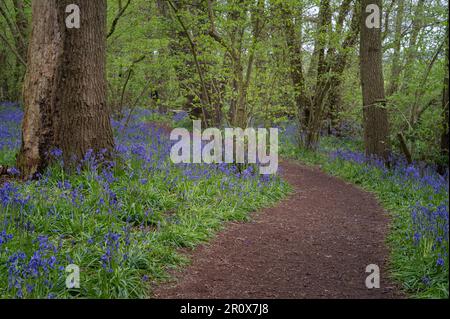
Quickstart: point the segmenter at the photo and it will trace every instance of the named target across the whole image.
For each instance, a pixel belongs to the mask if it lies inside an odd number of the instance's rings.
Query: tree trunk
[[[449,151],[449,27],[447,23],[445,50],[446,50],[445,57],[445,73],[443,93],[442,103],[443,113],[443,130],[441,136],[441,150],[442,162],[439,166],[440,173],[445,173],[445,167],[444,163],[448,163]]]
[[[17,37],[20,39],[17,39],[17,50],[26,63],[27,42],[28,28],[28,20],[25,14],[25,6],[23,0],[15,0],[13,1],[15,13],[15,21],[17,28],[17,33],[18,31]]]
[[[315,93],[312,98],[312,102],[309,111],[306,136],[305,145],[306,148],[311,149],[315,148],[319,140],[320,132],[322,125],[324,101],[327,95],[330,83],[328,79],[330,68],[329,53],[332,28],[332,19],[331,6],[329,0],[321,0],[319,10],[319,19],[318,32],[315,41],[315,48],[318,48],[317,67]]]
[[[418,0],[411,27],[412,28],[408,46],[406,53],[404,68],[404,77],[405,81],[403,81],[400,89],[402,93],[406,93],[409,87],[409,83],[412,79],[414,74],[414,68],[411,67],[417,56],[419,45],[418,41],[420,32],[423,26],[424,12],[425,0]]]
[[[30,178],[45,169],[49,163],[51,150],[58,149],[62,151],[65,164],[72,164],[82,159],[87,152],[91,150],[95,153],[106,150],[110,154],[114,145],[109,110],[106,105],[106,0],[63,0],[65,1],[49,0],[44,1],[34,0],[32,4],[32,31],[28,59],[29,63],[24,88],[25,113],[22,130],[22,146],[17,159],[17,165],[25,178]],[[65,7],[73,2],[80,7],[81,25],[80,29],[67,29],[65,23]]]
[[[388,113],[386,107],[382,62],[381,28],[371,28],[366,24],[366,20],[370,13],[366,12],[366,7],[371,4],[378,6],[381,20],[382,0],[362,0],[361,25],[360,54],[361,81],[363,100],[364,135],[366,155],[371,156],[375,155],[382,158],[387,161],[389,157],[390,149],[389,136]]]
[[[2,72],[0,75],[0,101],[3,101],[8,100],[9,95],[7,75]],[[0,50],[0,69],[4,71],[7,67],[7,53],[2,50]]]
[[[183,90],[185,101],[183,109],[190,113],[196,108],[195,102],[196,95],[184,86],[185,82],[192,78],[196,72],[193,61],[187,60],[182,64],[175,64],[174,69],[180,86]],[[185,55],[187,56],[191,54],[191,49],[187,41],[187,36],[184,31],[173,28],[168,29],[169,44],[168,45],[169,55],[178,59]],[[158,11],[165,22],[170,21],[179,25],[179,22],[174,18],[175,13],[171,14],[171,8],[167,0],[157,0],[157,5]],[[183,3],[185,1],[174,0],[172,2],[174,6],[180,10],[184,8]],[[193,83],[192,86],[195,86],[195,91],[198,92],[196,96],[202,96],[198,83]]]
[[[342,76],[347,67],[350,54],[350,49],[354,47],[357,43],[360,30],[360,0],[357,0],[353,5],[353,12],[350,24],[350,28],[346,34],[341,31],[343,28],[344,13],[349,10],[342,10],[336,27],[339,37],[344,37],[344,39],[337,47],[333,47],[331,53],[329,53],[331,62],[331,68],[330,66],[331,75],[329,80],[330,86],[327,98],[326,105],[328,112],[329,124],[328,133],[339,135],[339,121],[338,114],[341,109],[342,100],[341,91],[341,86],[343,81]],[[348,6],[345,1],[343,5]]]
[[[10,12],[8,8],[0,5],[0,15],[3,16],[14,41],[14,45],[13,49],[16,56],[15,66],[13,71],[11,92],[9,93],[11,100],[18,101],[20,98],[20,86],[23,79],[24,69],[24,64],[26,64],[27,38],[27,34],[28,22],[24,12],[24,4],[23,0],[13,0],[13,4],[14,12]]]
[[[24,85],[24,102],[25,110],[22,128],[22,146],[17,158],[17,167],[21,170],[24,177],[31,177],[45,167],[46,154],[54,144],[53,135],[53,121],[57,120],[54,115],[55,111],[55,89],[57,81],[57,72],[59,61],[59,56],[62,51],[61,31],[56,0],[32,1],[32,30],[29,48],[29,58]]]
[[[395,25],[394,46],[394,51],[392,61],[391,74],[389,86],[387,93],[388,97],[392,95],[398,90],[400,74],[402,69],[402,66],[400,62],[400,57],[402,34],[402,29],[404,10],[404,0],[399,0],[397,5],[397,9]]]
[[[299,124],[300,124],[300,132],[303,132],[307,124],[307,119],[305,113],[310,107],[310,100],[307,94],[305,79],[304,75],[302,57],[301,36],[297,37],[292,11],[288,4],[280,3],[283,17],[286,41],[290,60],[290,73],[291,79],[295,92],[295,98]],[[297,18],[296,22],[301,24],[301,20]],[[302,136],[300,136],[301,141]]]
[[[262,30],[262,19],[264,15],[265,5],[264,0],[258,0],[255,8],[251,11],[252,33],[252,43],[249,49],[249,55],[247,63],[245,75],[242,72],[242,79],[241,90],[239,91],[237,107],[236,114],[237,113],[235,126],[243,128],[247,128],[248,122],[247,97],[249,88],[251,83],[253,69],[255,61],[256,52],[257,48],[256,47],[260,39],[261,34]]]

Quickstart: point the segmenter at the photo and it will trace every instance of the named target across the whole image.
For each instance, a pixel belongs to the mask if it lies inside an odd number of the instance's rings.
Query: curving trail
[[[158,286],[153,291],[154,298],[333,298],[402,298],[401,294],[395,286],[387,280],[386,261],[388,253],[384,241],[388,228],[388,218],[377,202],[374,196],[336,178],[328,176],[316,168],[312,168],[286,161],[281,164],[283,177],[295,188],[295,193],[275,207],[266,209],[255,215],[253,221],[248,223],[231,223],[211,242],[201,246],[190,253],[192,265],[173,274],[175,280]],[[365,285],[366,266],[370,264],[377,264],[381,269],[381,289],[367,289]]]

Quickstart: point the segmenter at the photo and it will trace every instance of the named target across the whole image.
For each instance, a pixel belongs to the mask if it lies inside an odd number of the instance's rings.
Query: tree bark
[[[407,81],[403,81],[400,89],[402,93],[406,93],[409,87],[409,82],[412,78],[415,70],[411,67],[414,61],[417,57],[419,35],[423,27],[424,12],[425,0],[418,0],[412,23],[412,28],[408,46],[408,48],[406,51],[404,75],[403,77]]]
[[[402,66],[400,62],[400,57],[402,34],[402,29],[404,10],[404,0],[398,0],[396,18],[395,24],[394,47],[394,51],[392,61],[391,73],[389,86],[387,92],[387,96],[391,96],[398,90],[400,74],[401,74]]]
[[[447,167],[448,169],[449,146],[449,27],[447,23],[446,33],[445,48],[445,73],[443,90],[442,105],[442,109],[443,114],[442,119],[443,123],[443,128],[441,136],[441,143],[440,147],[441,151],[441,155],[443,159],[439,166],[440,173],[445,173],[446,168],[444,163],[447,163]]]
[[[24,178],[31,178],[47,167],[51,158],[50,154],[53,149],[60,149],[63,153],[64,163],[69,167],[83,158],[88,151],[111,153],[114,145],[109,110],[106,103],[106,0],[63,0],[48,0],[44,1],[34,0],[32,4],[32,32],[28,56],[28,67],[24,87],[25,112],[22,130],[22,146],[17,158],[17,166],[21,171]],[[80,29],[67,29],[65,23],[65,7],[73,2],[80,7],[81,25]]]
[[[27,45],[28,29],[28,20],[25,14],[25,6],[23,0],[15,0],[13,1],[15,12],[15,21],[17,28],[18,35],[19,39],[17,41],[17,49],[19,53],[23,58],[26,63],[26,55],[27,49],[28,43]]]
[[[410,151],[408,147],[405,139],[402,133],[398,133],[397,135],[398,141],[399,139],[400,148],[406,159],[408,164],[411,164],[412,162],[412,156]]]
[[[360,0],[356,0],[353,6],[353,12],[350,24],[350,28],[346,34],[342,32],[343,26],[343,21],[348,10],[343,10],[339,17],[338,23],[336,27],[336,31],[338,36],[345,39],[335,47],[334,46],[329,54],[331,62],[331,68],[330,66],[331,75],[329,80],[330,86],[327,98],[326,105],[328,112],[329,125],[328,132],[330,135],[334,131],[335,134],[339,135],[339,121],[338,114],[341,109],[342,100],[341,91],[341,86],[343,81],[342,76],[347,67],[350,54],[350,51],[357,43],[360,30]],[[347,5],[345,1],[342,6]]]
[[[332,28],[332,20],[331,5],[328,0],[320,0],[318,32],[315,41],[315,51],[317,47],[317,67],[316,78],[315,93],[312,97],[312,103],[307,113],[307,129],[305,143],[305,148],[312,149],[316,147],[319,140],[320,132],[322,125],[323,111],[324,101],[327,95],[330,85],[329,79],[328,79],[330,68],[329,53]]]
[[[302,49],[301,45],[302,41],[301,36],[297,36],[292,11],[288,4],[280,3],[284,25],[286,41],[289,54],[290,64],[290,73],[291,79],[295,92],[295,98],[299,124],[301,125],[300,131],[303,132],[307,124],[307,119],[305,113],[310,107],[310,99],[307,94],[306,86],[303,68],[302,53]],[[297,19],[296,22],[301,23],[301,20]]]
[[[24,1],[22,0],[13,0],[13,5],[14,11],[10,12],[6,6],[4,8],[0,3],[0,15],[4,18],[14,40],[14,45],[7,43],[10,48],[16,57],[16,61],[13,76],[13,87],[10,93],[11,99],[16,101],[20,99],[20,85],[23,79],[24,71],[24,66],[26,65],[27,37],[28,21],[25,15],[24,8],[25,10]],[[2,34],[1,36],[6,43],[7,40]]]
[[[390,149],[389,136],[388,113],[386,107],[382,61],[381,28],[369,28],[366,24],[366,19],[370,13],[366,12],[366,7],[371,4],[378,6],[381,19],[382,5],[382,0],[362,0],[360,50],[360,56],[361,80],[363,100],[364,135],[366,155],[380,157],[387,161],[389,158]]]
[[[2,73],[0,75],[0,100],[4,101],[9,99],[9,95],[8,82],[7,75]],[[4,70],[5,69],[7,68],[7,53],[2,50],[0,50],[0,69]]]

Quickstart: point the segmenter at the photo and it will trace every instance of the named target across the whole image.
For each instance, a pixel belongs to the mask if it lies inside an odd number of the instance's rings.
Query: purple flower
[[[0,246],[7,243],[13,239],[13,235],[11,234],[7,234],[5,230],[4,229],[1,233],[0,231]]]

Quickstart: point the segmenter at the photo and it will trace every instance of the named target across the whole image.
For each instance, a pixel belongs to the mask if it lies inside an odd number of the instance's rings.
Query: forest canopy
[[[142,106],[162,111],[173,110],[185,110],[212,126],[278,123],[296,118],[300,127],[299,142],[310,148],[315,148],[320,134],[332,134],[361,137],[363,133],[363,105],[360,84],[360,0],[324,1],[277,1],[261,1],[239,0],[234,1],[124,0],[108,2],[107,56],[108,104],[116,117],[124,116],[128,109]],[[448,74],[446,68],[448,2],[443,0],[389,0],[382,3],[381,44],[386,106],[389,123],[389,141],[395,151],[419,160],[442,164],[448,163],[442,140],[446,130],[443,107],[443,83]],[[30,1],[18,0],[5,0],[0,5],[1,42],[0,57],[0,100],[19,101],[21,97],[31,25]]]

